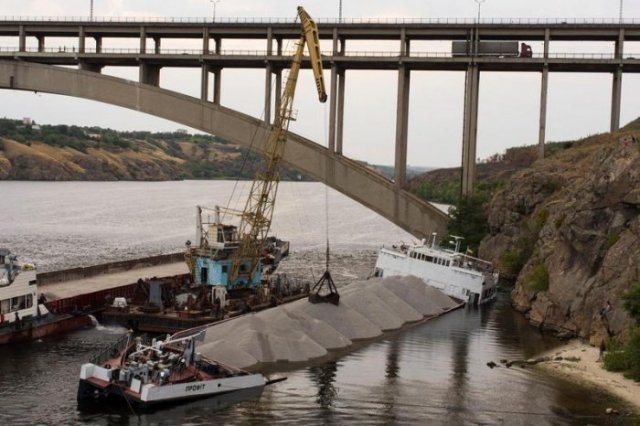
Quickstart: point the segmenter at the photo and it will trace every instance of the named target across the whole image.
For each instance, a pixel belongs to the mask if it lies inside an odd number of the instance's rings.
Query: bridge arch
[[[88,71],[17,61],[0,61],[0,88],[57,94],[88,99],[139,111],[170,120],[208,133],[217,135],[232,143],[262,151],[269,129],[263,121],[231,109],[182,94],[157,87]],[[357,162],[335,153],[320,145],[293,133],[289,133],[284,158],[289,165],[335,189],[371,209],[417,237],[424,237],[433,232],[445,233],[447,218],[441,211],[410,193],[397,187],[393,182],[371,171]]]

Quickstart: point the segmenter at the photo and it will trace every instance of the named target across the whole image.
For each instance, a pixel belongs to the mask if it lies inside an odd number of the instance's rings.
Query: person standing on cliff
[[[607,318],[607,314],[611,311],[612,307],[609,301],[607,301],[605,306],[601,309],[600,314],[601,318]]]

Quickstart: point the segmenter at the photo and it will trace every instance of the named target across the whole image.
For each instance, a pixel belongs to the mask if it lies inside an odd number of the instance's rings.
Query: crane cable
[[[325,270],[328,271],[329,269],[330,255],[329,230],[329,186],[325,183],[325,216],[326,250],[326,259]],[[324,107],[324,121],[323,125],[324,133],[324,141],[328,146],[327,121],[327,106],[325,102]]]

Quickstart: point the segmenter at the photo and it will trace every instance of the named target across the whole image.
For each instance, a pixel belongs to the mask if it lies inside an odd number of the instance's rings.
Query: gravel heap
[[[328,303],[311,304],[306,298],[253,314],[242,316],[207,328],[203,342],[199,343],[197,349],[204,356],[240,368],[248,368],[260,363],[287,362],[303,362],[326,355],[328,351],[346,348],[354,341],[374,338],[386,331],[400,329],[404,324],[443,314],[459,304],[440,291],[414,276],[375,278],[364,281],[357,281],[341,289],[340,305],[336,306]]]

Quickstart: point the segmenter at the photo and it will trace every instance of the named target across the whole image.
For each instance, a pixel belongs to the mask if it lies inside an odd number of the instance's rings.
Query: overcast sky
[[[408,164],[418,166],[456,166],[460,164],[461,152],[464,74],[460,72],[413,72],[411,78]],[[485,73],[481,75],[478,141],[478,157],[485,158],[509,147],[537,143],[540,73]],[[361,72],[351,71],[347,73],[344,153],[350,157],[379,164],[393,164],[394,154],[397,72]],[[572,139],[609,130],[611,98],[611,74],[551,73],[549,80],[547,142]],[[140,113],[90,101],[53,95],[0,90],[0,117],[18,118],[31,117],[38,123],[93,125],[125,130],[173,131],[184,126]],[[616,0],[487,0],[482,4],[481,17],[618,19],[620,2]],[[474,18],[479,10],[475,0],[343,0],[343,17]],[[94,16],[194,17],[211,18],[213,11],[211,0],[94,0]],[[314,18],[338,17],[339,0],[313,0],[221,0],[216,5],[216,18],[243,17],[294,17],[297,5],[301,3]],[[222,77],[222,104],[258,117],[262,114],[264,90],[264,70],[225,70]],[[310,71],[303,71],[296,95],[297,120],[290,129],[326,146],[329,106],[318,104]],[[90,0],[0,0],[0,16],[89,16]],[[200,70],[162,69],[161,87],[199,97]],[[622,124],[640,116],[640,76],[625,74],[623,78]],[[613,43],[552,43],[551,52],[612,53]],[[347,43],[347,49],[357,50],[397,51],[397,43],[385,42],[370,44]],[[625,0],[623,17],[640,19],[640,0]],[[137,80],[137,69],[107,67],[104,73]],[[448,44],[412,43],[413,51],[448,50]],[[163,48],[196,48],[200,46],[178,41],[163,41]],[[640,43],[626,43],[624,56],[640,56]],[[223,49],[263,48],[238,41],[223,44]],[[137,40],[119,41],[105,41],[105,47],[136,46]],[[75,40],[47,39],[48,47],[76,44]],[[17,40],[0,36],[0,46],[16,46]],[[534,53],[542,47],[533,43]]]

